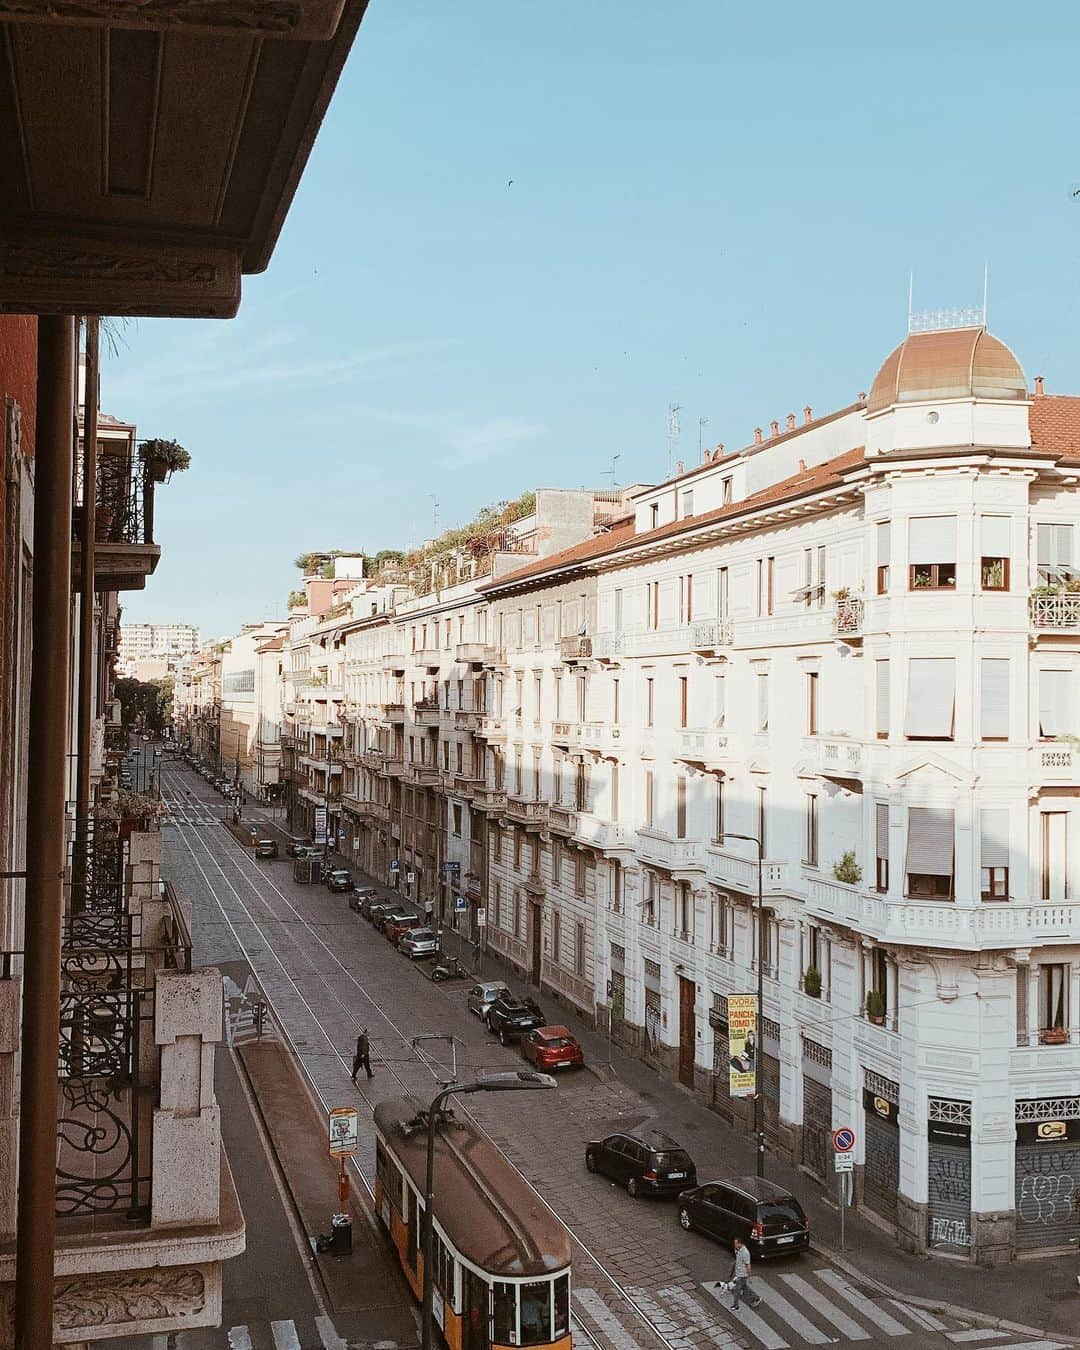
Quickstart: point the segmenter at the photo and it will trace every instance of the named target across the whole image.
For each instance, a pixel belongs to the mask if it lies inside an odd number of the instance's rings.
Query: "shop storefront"
[[[932,1250],[968,1255],[971,1245],[971,1102],[931,1098],[928,1104],[928,1218],[927,1245]]]
[[[832,1055],[829,1048],[803,1036],[802,1042],[803,1112],[800,1155],[801,1163],[820,1180],[827,1180],[832,1166],[832,1094],[831,1087]]]
[[[728,1001],[725,995],[714,993],[712,997],[712,1006],[709,1013],[709,1020],[713,1035],[713,1072],[712,1103],[719,1113],[729,1120],[734,1119],[734,1109],[730,1089],[730,1046],[728,1032]]]
[[[1080,1231],[1080,1097],[1020,1101],[1016,1103],[1015,1188],[1016,1228],[1017,1251],[1071,1247],[1075,1249]]]
[[[760,1090],[762,1094],[763,1106],[764,1128],[767,1139],[775,1143],[778,1138],[780,1115],[780,1055],[779,1024],[770,1018],[762,1018],[763,1043],[761,1057],[761,1079]]]
[[[897,1083],[869,1070],[864,1070],[864,1090],[863,1094],[865,1141],[865,1152],[863,1178],[863,1203],[876,1214],[892,1223],[897,1221],[900,1162],[900,1147],[898,1118],[899,1088]]]

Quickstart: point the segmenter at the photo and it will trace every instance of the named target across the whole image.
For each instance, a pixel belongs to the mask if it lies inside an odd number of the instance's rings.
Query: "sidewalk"
[[[236,1052],[264,1124],[300,1224],[313,1246],[317,1235],[329,1232],[331,1215],[338,1207],[338,1168],[327,1151],[327,1124],[315,1106],[285,1043],[272,1038],[240,1044]],[[335,1319],[352,1314],[372,1340],[394,1342],[403,1347],[418,1344],[415,1306],[386,1241],[377,1228],[367,1194],[357,1189],[354,1176],[348,1210],[352,1216],[352,1252],[343,1256],[312,1251],[311,1264],[323,1289],[329,1312]]]
[[[1075,1254],[1023,1260],[998,1269],[983,1269],[959,1258],[908,1255],[897,1248],[889,1232],[857,1209],[849,1209],[845,1217],[845,1253],[840,1250],[840,1210],[816,1178],[769,1153],[766,1160],[767,1176],[795,1192],[810,1218],[815,1250],[858,1279],[876,1284],[885,1294],[925,1308],[1023,1334],[1049,1333],[1080,1346],[1080,1257]],[[743,1175],[755,1172],[756,1156],[753,1138],[729,1125],[687,1089],[651,1069],[643,1061],[614,1045],[610,1051],[614,1073],[653,1107],[652,1122],[686,1144],[699,1166],[699,1174]],[[534,991],[548,1015],[569,1026],[584,1046],[587,1061],[607,1073],[608,1038],[563,1003],[554,1004],[548,992]],[[529,987],[525,976],[490,948],[484,954],[483,979],[504,979],[514,990]],[[448,930],[444,934],[444,945],[476,969],[476,949],[465,938]]]

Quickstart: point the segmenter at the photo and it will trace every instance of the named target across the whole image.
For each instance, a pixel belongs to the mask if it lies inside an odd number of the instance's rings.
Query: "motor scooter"
[[[431,979],[435,982],[441,982],[452,979],[467,979],[471,977],[470,970],[455,956],[449,956],[442,954],[431,971]]]

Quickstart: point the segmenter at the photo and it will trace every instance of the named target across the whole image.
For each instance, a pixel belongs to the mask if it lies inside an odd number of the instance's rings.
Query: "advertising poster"
[[[747,1098],[756,1095],[756,1048],[755,1035],[757,1008],[756,994],[728,995],[729,1080],[730,1094],[733,1098]]]

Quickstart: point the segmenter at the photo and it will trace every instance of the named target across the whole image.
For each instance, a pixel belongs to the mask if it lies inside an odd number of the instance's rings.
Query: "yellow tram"
[[[450,1115],[437,1133],[433,1193],[434,1320],[450,1350],[507,1350],[511,1347],[549,1347],[570,1350],[570,1242],[565,1229],[500,1153],[466,1120]],[[423,1257],[420,1247],[426,1171],[426,1129],[417,1120],[416,1102],[397,1100],[380,1104],[374,1111],[376,1138],[376,1209],[380,1223],[389,1234],[414,1295],[422,1297]]]

